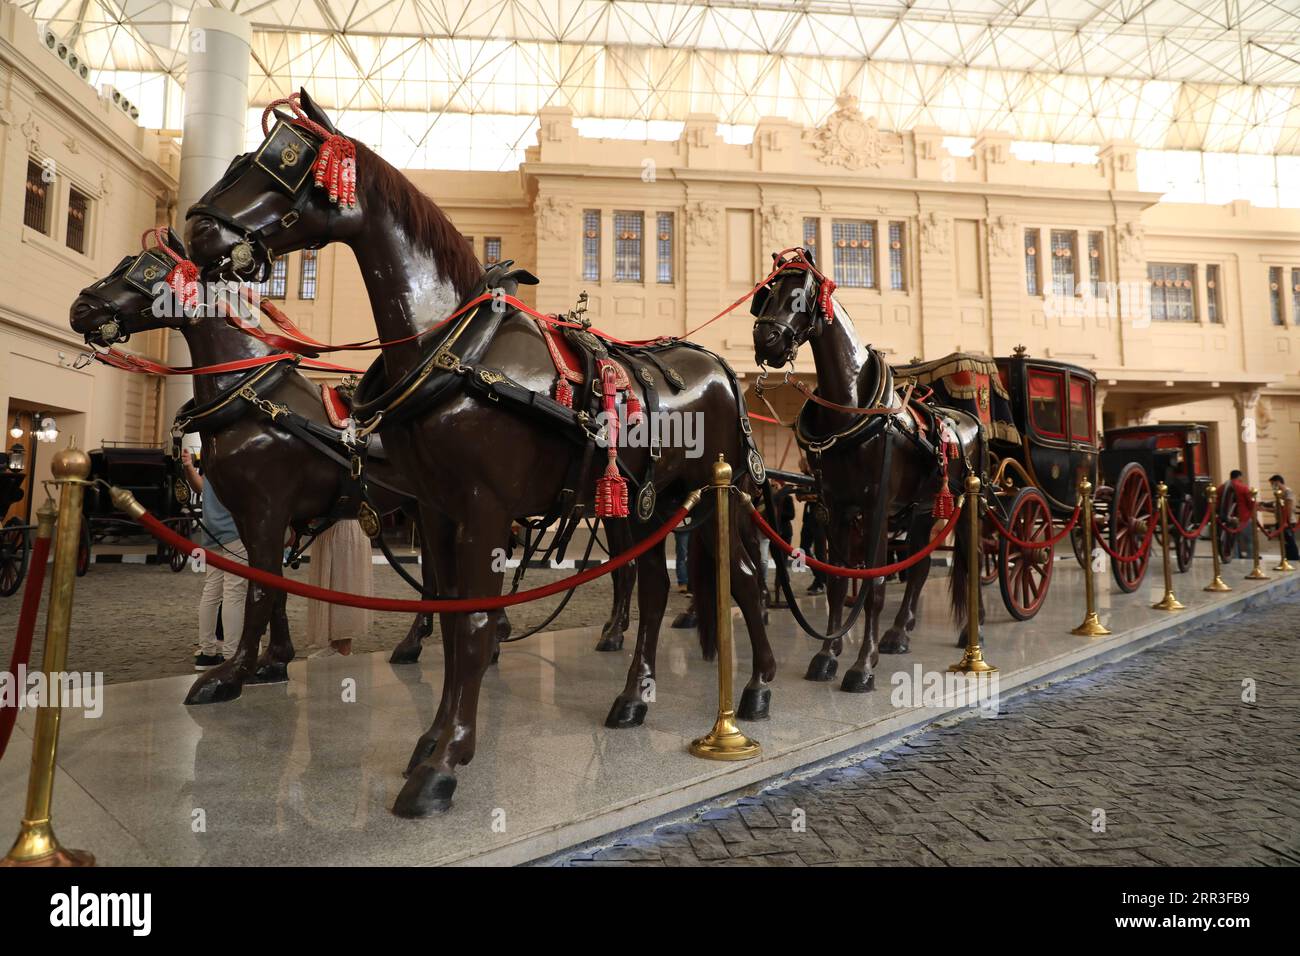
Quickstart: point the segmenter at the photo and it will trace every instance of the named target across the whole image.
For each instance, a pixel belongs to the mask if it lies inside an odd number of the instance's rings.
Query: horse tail
[[[708,539],[712,525],[702,520],[702,515],[697,514],[693,519],[694,530],[689,537],[688,552],[688,575],[697,621],[697,627],[702,655],[706,661],[714,661],[717,651],[716,612],[717,592],[712,548]]]

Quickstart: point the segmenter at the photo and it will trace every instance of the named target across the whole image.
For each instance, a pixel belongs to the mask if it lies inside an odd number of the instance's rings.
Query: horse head
[[[316,248],[332,241],[348,239],[355,231],[361,217],[356,188],[356,143],[338,132],[324,113],[304,91],[271,103],[262,116],[264,140],[257,150],[235,157],[220,180],[187,211],[187,243],[195,260],[208,274],[253,281],[265,281],[274,257],[305,248]]]
[[[197,269],[187,260],[185,247],[172,228],[149,229],[142,237],[142,252],[126,257],[107,275],[82,290],[72,304],[69,314],[71,328],[84,336],[88,345],[106,346],[126,341],[132,334],[165,327],[179,329],[194,321],[199,298]]]
[[[754,295],[750,310],[755,319],[752,333],[756,360],[760,366],[779,368],[793,361],[800,347],[834,319],[834,307],[830,298],[836,284],[817,269],[811,250],[797,247],[773,254],[773,269],[768,279]]]

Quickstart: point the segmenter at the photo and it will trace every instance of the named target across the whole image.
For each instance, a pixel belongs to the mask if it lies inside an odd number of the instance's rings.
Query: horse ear
[[[304,88],[300,88],[300,105],[305,115],[310,119],[326,129],[329,133],[334,134],[338,132],[324,112],[316,105]]]
[[[167,243],[169,247],[183,257],[186,257],[186,250],[183,241],[177,232],[169,226],[167,229]]]

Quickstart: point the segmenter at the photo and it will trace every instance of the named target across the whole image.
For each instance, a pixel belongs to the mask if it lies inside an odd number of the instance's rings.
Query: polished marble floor
[[[511,863],[533,859],[841,755],[877,746],[941,717],[952,710],[892,705],[889,676],[898,671],[942,670],[958,658],[942,572],[936,572],[909,655],[882,658],[873,693],[854,695],[801,679],[815,645],[797,631],[788,615],[774,610],[770,629],[779,664],[770,720],[744,725],[763,745],[762,759],[738,763],[705,762],[687,754],[687,742],[710,728],[716,701],[716,672],[701,660],[693,632],[665,630],[660,646],[657,696],[643,728],[607,731],[602,720],[622,684],[629,654],[594,654],[594,628],[555,632],[507,647],[485,681],[480,710],[478,755],[460,773],[454,807],[444,815],[412,822],[389,814],[412,743],[432,720],[441,679],[441,648],[430,646],[420,666],[391,666],[378,654],[296,662],[287,685],[248,688],[238,702],[201,707],[181,705],[190,678],[180,677],[107,686],[102,716],[92,719],[65,711],[55,794],[55,827],[64,844],[92,850],[103,864],[276,865]],[[1227,569],[1233,593],[1213,596],[1200,590],[1209,577],[1208,559],[1174,581],[1187,610],[1170,615],[1149,609],[1161,592],[1155,572],[1135,595],[1116,594],[1101,576],[1100,615],[1115,633],[1091,641],[1068,633],[1082,616],[1082,577],[1072,562],[1060,562],[1046,607],[1031,623],[1014,624],[991,589],[986,657],[1000,667],[1001,693],[1077,672],[1300,587],[1300,573],[1247,583],[1241,561]],[[24,711],[0,772],[0,826],[17,827],[26,782],[32,713]],[[738,674],[748,673],[748,650],[739,618]],[[901,589],[893,588],[885,613],[891,617]],[[824,616],[824,599],[816,600],[817,620]]]

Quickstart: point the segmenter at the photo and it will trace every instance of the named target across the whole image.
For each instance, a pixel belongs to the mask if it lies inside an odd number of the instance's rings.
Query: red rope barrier
[[[948,522],[938,535],[930,541],[925,548],[908,558],[890,565],[879,568],[867,569],[848,568],[827,564],[807,555],[803,558],[810,567],[828,574],[843,577],[860,579],[885,577],[908,568],[927,557],[951,534],[963,513],[963,509],[955,509]],[[781,550],[788,555],[792,555],[797,549],[779,535],[756,510],[750,509],[751,518],[765,535]]]
[[[516,594],[491,597],[431,600],[389,599],[336,591],[293,581],[237,562],[202,547],[205,560],[220,569],[273,589],[324,602],[379,611],[406,613],[465,613],[501,609],[546,597],[577,587],[625,565],[662,541],[687,516],[689,509],[683,505],[656,532],[616,558],[556,582]],[[146,510],[135,519],[156,539],[191,554],[194,544],[170,529]]]
[[[1009,529],[1005,528],[997,517],[992,508],[988,509],[988,515],[996,530],[1007,540],[1012,544],[1023,549],[1038,550],[1053,546],[1067,536],[1075,527],[1081,512],[1081,504],[1076,504],[1074,511],[1060,533],[1045,541],[1039,542],[1029,542],[1023,541],[1013,535]]]
[[[33,546],[18,622],[14,646],[8,671],[16,682],[19,669],[29,662],[35,625],[40,603],[41,593],[51,541],[49,537],[37,537]],[[16,700],[12,707],[0,707],[0,759],[4,754],[17,718],[18,708]],[[21,694],[24,689],[16,687],[16,693]]]
[[[1207,503],[1205,516],[1196,529],[1190,532],[1183,529],[1166,502],[1166,512],[1170,523],[1178,534],[1185,539],[1198,539],[1203,531],[1210,521],[1212,506]]]
[[[1131,563],[1140,560],[1149,552],[1153,538],[1156,522],[1154,516],[1148,527],[1144,540],[1136,553],[1130,556],[1122,556],[1111,550],[1105,541],[1104,536],[1094,520],[1094,530],[1093,540],[1113,560],[1123,563]]]

